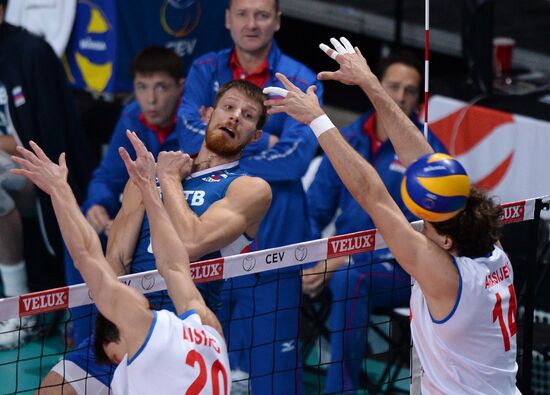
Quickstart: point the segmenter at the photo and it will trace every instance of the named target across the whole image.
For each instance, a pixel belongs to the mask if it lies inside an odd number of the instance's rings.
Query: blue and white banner
[[[132,83],[129,69],[133,58],[142,48],[152,45],[161,45],[171,48],[183,58],[185,73],[196,57],[209,51],[217,50],[231,45],[231,39],[225,27],[225,11],[228,0],[79,0],[75,24],[67,50],[67,57],[71,81],[79,88],[102,93],[128,92],[132,90]]]

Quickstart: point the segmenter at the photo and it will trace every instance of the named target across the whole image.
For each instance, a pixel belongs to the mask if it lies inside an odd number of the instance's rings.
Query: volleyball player
[[[270,113],[285,112],[297,120],[311,127],[338,174],[357,201],[368,213],[400,265],[415,279],[411,299],[411,333],[422,366],[421,387],[423,394],[490,394],[499,395],[519,393],[515,385],[516,365],[516,300],[514,291],[512,267],[506,255],[496,244],[499,232],[501,210],[483,193],[473,188],[465,209],[448,221],[437,223],[425,222],[422,233],[414,230],[391,197],[375,169],[349,145],[321,108],[314,93],[315,87],[310,87],[305,94],[283,75],[277,74],[288,92],[285,98],[265,101]],[[407,166],[419,157],[433,151],[417,129],[384,90],[358,49],[342,37],[341,42],[331,38],[334,50],[323,44],[321,48],[340,65],[339,71],[318,73],[320,80],[334,80],[349,85],[357,85],[366,93],[376,109],[380,121],[387,125],[389,136],[402,164]],[[494,273],[506,274],[493,277]]]
[[[191,278],[188,253],[178,236],[163,205],[156,187],[154,159],[134,133],[128,135],[137,154],[137,161],[132,161],[126,150],[121,147],[121,154],[131,179],[139,190],[149,219],[157,268],[165,280],[170,297],[175,306],[177,315],[166,310],[152,311],[146,298],[137,291],[119,282],[114,272],[104,257],[98,236],[81,212],[72,191],[67,182],[67,170],[64,153],[60,156],[58,165],[50,161],[39,146],[31,141],[32,152],[19,146],[18,151],[23,157],[13,159],[23,167],[12,172],[18,175],[26,176],[50,196],[64,240],[75,265],[88,285],[100,313],[112,323],[96,333],[96,351],[118,365],[113,378],[112,389],[115,394],[183,393],[191,388],[195,388],[206,393],[229,393],[231,380],[228,374],[230,370],[226,347],[220,324],[214,314],[209,310]]]

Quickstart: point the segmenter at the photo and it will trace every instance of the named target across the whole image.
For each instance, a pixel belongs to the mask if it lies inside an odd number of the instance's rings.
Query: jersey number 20
[[[193,382],[187,390],[185,395],[199,395],[206,385],[208,380],[208,371],[204,359],[198,351],[192,350],[187,354],[186,361],[186,365],[193,367],[198,364],[200,369],[198,377]],[[224,365],[217,359],[212,365],[210,371],[212,386],[212,395],[228,395],[228,377]],[[223,392],[220,394],[220,385],[219,374],[221,373],[223,381]]]
[[[502,306],[502,299],[501,295],[497,291],[496,296],[496,301],[495,305],[493,309],[493,323],[498,319],[499,324],[503,335],[504,347],[505,351],[510,351],[510,337],[514,336],[517,332],[516,319],[516,313],[517,305],[514,287],[513,284],[508,286],[508,290],[510,294],[508,310],[508,330],[504,321]]]

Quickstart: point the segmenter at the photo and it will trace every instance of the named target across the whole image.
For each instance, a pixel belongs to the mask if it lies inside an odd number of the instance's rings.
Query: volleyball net
[[[348,279],[351,272],[360,266],[359,275],[360,280],[369,278],[377,264],[376,254],[388,247],[376,228],[364,231],[221,258],[191,263],[191,274],[197,284],[225,279],[224,294],[239,294],[250,304],[249,315],[241,311],[236,315],[230,310],[235,307],[230,303],[229,311],[220,316],[229,350],[233,355],[231,362],[238,365],[233,370],[233,393],[248,393],[253,386],[250,382],[262,377],[270,380],[276,394],[277,378],[290,374],[302,381],[305,393],[323,393],[328,380],[336,380],[327,373],[333,364],[338,364],[343,377],[347,374],[341,358],[356,358],[359,371],[359,386],[370,393],[389,392],[408,392],[411,379],[409,357],[408,304],[396,301],[409,291],[395,281],[390,290],[378,294],[372,282],[344,282],[341,289],[334,283],[331,290],[327,283],[315,297],[299,295],[285,305],[277,293],[292,293],[305,277],[315,275],[304,269],[315,263],[321,266],[329,260],[339,258],[343,261],[338,274]],[[47,371],[75,347],[62,340],[70,337],[70,329],[77,318],[74,314],[75,309],[93,305],[94,301],[85,283],[0,299],[0,321],[16,318],[35,317],[33,325],[43,325],[55,315],[55,336],[40,336],[14,350],[0,351],[0,393],[21,393],[36,390]],[[519,339],[518,360],[521,366],[517,381],[530,382],[533,341],[533,299],[531,282],[535,274],[532,269],[524,274],[525,281],[518,310]],[[537,222],[545,198],[536,198],[503,204],[503,225],[530,221]],[[165,282],[157,270],[121,276],[120,281],[144,294],[167,290]],[[272,340],[262,334],[293,326],[291,317],[288,321],[283,312],[299,317],[297,327],[281,336],[274,334]],[[255,369],[258,360],[249,353],[254,348],[271,350],[262,354],[267,361],[268,370]],[[278,362],[277,352],[290,351],[299,361],[289,368]],[[272,294],[268,308],[260,306],[254,295],[264,286]],[[255,319],[272,314],[275,328],[255,327]],[[347,356],[331,347],[331,342],[341,342],[341,349],[353,350]],[[324,270],[321,282],[335,281],[335,273]],[[396,299],[390,306],[378,309],[376,300]],[[352,323],[349,316],[360,315],[367,310],[367,318]],[[339,304],[340,318],[329,318]],[[346,377],[336,378],[337,385],[345,386]],[[411,224],[417,230],[422,229],[422,220]],[[94,310],[90,307],[84,317],[90,320]],[[17,335],[22,338],[23,325]],[[537,238],[537,232],[528,235]]]

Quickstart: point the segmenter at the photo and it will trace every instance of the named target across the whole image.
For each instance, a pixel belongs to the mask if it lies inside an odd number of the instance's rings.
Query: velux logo
[[[505,224],[515,222],[520,222],[523,220],[525,211],[525,201],[518,201],[520,202],[515,202],[502,205],[503,212],[501,218],[502,223]]]
[[[327,257],[330,258],[354,254],[356,253],[370,251],[374,250],[376,230],[368,230],[347,235],[332,237],[328,239],[328,248]]]
[[[32,315],[49,311],[64,309],[68,307],[69,299],[69,294],[68,287],[54,289],[25,295],[22,295],[19,299],[19,315],[21,316]]]
[[[192,278],[195,283],[200,283],[213,280],[221,280],[223,277],[223,264],[224,260],[221,258],[197,263],[192,265],[190,269]]]

